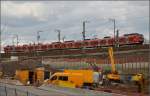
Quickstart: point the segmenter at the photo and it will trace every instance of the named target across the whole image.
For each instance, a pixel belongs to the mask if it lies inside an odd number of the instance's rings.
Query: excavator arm
[[[111,63],[112,73],[115,73],[116,72],[114,59],[113,52],[113,48],[111,47],[109,47],[108,51]]]
[[[120,76],[116,71],[114,58],[113,53],[113,49],[114,48],[110,47],[109,46],[108,51],[111,63],[111,70],[112,68],[111,73],[107,74],[107,77],[109,80],[120,81]]]

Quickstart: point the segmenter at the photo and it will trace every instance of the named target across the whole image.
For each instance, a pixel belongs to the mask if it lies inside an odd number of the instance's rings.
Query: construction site
[[[58,39],[51,42],[46,43],[42,42],[40,34],[42,34],[42,31],[37,31],[36,36],[36,42],[32,43],[21,44],[19,40],[19,34],[15,35],[15,39],[13,38],[12,44],[9,43],[4,45],[4,38],[3,36],[5,31],[1,28],[0,35],[0,96],[149,96],[150,92],[150,43],[145,38],[145,33],[131,32],[122,34],[119,29],[116,25],[116,19],[109,19],[113,25],[112,34],[106,35],[101,38],[97,37],[92,38],[87,36],[88,32],[88,28],[86,25],[87,21],[86,20],[82,22],[82,32],[76,33],[81,35],[81,40],[77,39],[69,40],[62,36],[63,32],[59,29],[55,30],[55,34],[52,35]],[[100,24],[96,26],[101,27]],[[6,34],[6,38],[8,38]]]

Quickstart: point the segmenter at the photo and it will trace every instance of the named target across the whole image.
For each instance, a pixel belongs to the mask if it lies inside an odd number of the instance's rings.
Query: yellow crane
[[[113,53],[113,49],[114,48],[110,47],[109,46],[108,51],[111,63],[111,73],[107,74],[107,78],[110,80],[116,81],[120,81],[120,76],[116,70],[114,58]]]
[[[107,78],[111,81],[119,81],[120,82],[121,81],[120,76],[116,70],[114,58],[113,53],[113,48],[111,47],[109,47],[108,51],[111,63],[111,70],[112,68],[111,73],[107,74]],[[131,80],[137,84],[138,86],[138,91],[141,92],[144,85],[144,78],[143,74],[138,73],[134,75],[133,75]]]
[[[120,76],[116,70],[115,63],[115,61],[113,53],[113,48],[111,47],[109,47],[108,51],[111,63],[111,73],[107,74],[107,78],[111,80],[116,80],[116,81],[120,80]],[[142,79],[143,77],[144,79],[143,74],[140,74],[138,73],[133,76],[132,77],[132,81],[140,82]]]

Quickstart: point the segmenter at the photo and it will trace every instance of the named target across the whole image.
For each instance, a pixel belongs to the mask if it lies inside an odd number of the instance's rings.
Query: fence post
[[[4,87],[0,86],[0,96],[2,96],[1,93],[1,88],[2,88]]]
[[[28,90],[27,92],[27,96],[29,96]]]
[[[7,96],[7,87],[5,85],[5,95]]]
[[[15,96],[17,96],[17,91],[15,87]]]

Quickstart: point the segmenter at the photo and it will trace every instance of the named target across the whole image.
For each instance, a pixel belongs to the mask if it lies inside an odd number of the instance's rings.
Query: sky
[[[83,29],[82,25],[83,21],[88,21],[85,26],[86,28],[86,38],[102,38],[106,36],[113,36],[113,22],[109,19],[115,19],[116,21],[116,29],[119,29],[120,36],[124,34],[133,33],[138,33],[143,34],[146,39],[149,39],[149,2],[147,1],[1,1],[1,20],[2,42],[2,46],[3,46],[9,45],[16,44],[16,35],[18,35],[19,43],[20,45],[25,44],[33,43],[37,43],[37,32],[40,31],[40,42],[44,43],[48,43],[56,41],[58,41],[57,36],[57,29],[61,30],[61,37],[62,39],[65,35],[65,40],[82,40],[82,33],[81,33]]]

